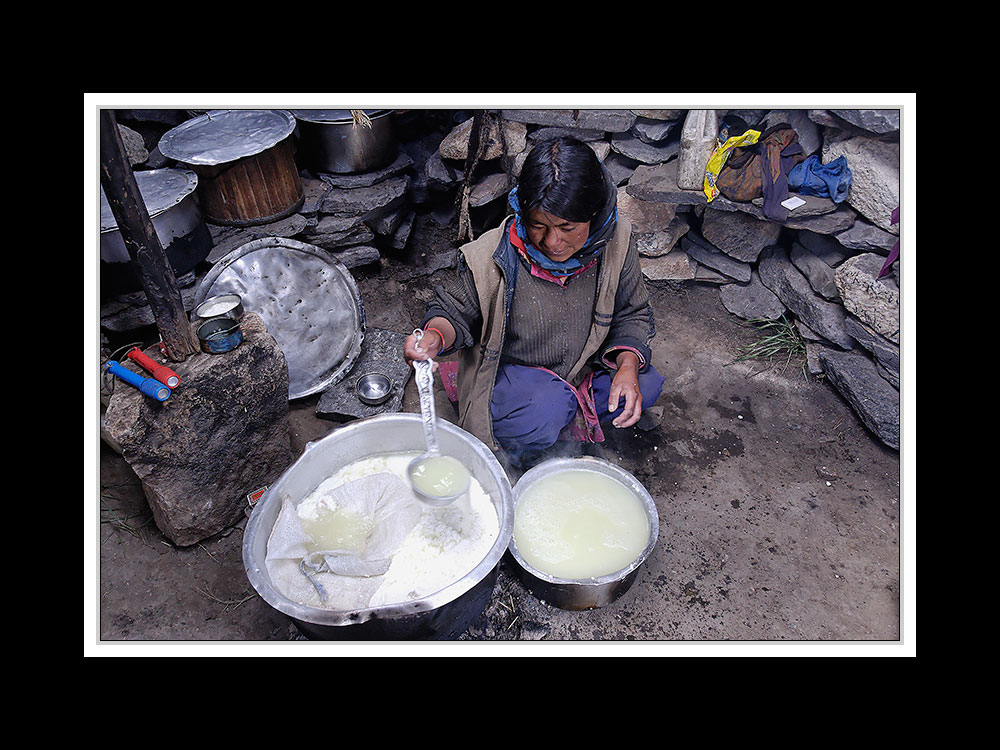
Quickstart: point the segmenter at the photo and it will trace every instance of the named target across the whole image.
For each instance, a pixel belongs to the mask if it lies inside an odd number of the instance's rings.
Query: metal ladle
[[[437,438],[435,405],[433,395],[433,363],[431,358],[424,360],[414,360],[415,378],[418,389],[426,444],[426,451],[412,460],[407,469],[407,476],[414,493],[421,501],[434,506],[444,506],[452,503],[468,491],[470,480],[467,470],[464,475],[465,482],[458,492],[447,495],[428,494],[417,487],[413,479],[414,471],[428,458],[441,456]],[[418,342],[423,338],[423,330],[415,329],[413,334]]]

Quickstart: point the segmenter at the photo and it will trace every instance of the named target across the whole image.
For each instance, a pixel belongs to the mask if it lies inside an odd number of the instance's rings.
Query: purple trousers
[[[500,364],[491,403],[494,435],[502,447],[510,453],[544,449],[553,445],[578,414],[580,399],[568,383],[547,370],[512,364]],[[625,402],[624,397],[615,411],[608,411],[608,405],[612,376],[603,369],[593,375],[590,391],[597,419],[602,423],[612,420],[622,412]],[[651,407],[660,396],[665,379],[650,364],[638,377],[643,410]]]

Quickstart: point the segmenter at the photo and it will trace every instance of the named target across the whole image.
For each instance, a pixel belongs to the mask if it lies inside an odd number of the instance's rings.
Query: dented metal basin
[[[357,420],[308,445],[298,460],[257,500],[243,535],[243,562],[251,585],[270,606],[289,617],[306,637],[323,640],[452,640],[463,634],[488,605],[497,579],[499,563],[511,540],[513,524],[512,489],[506,473],[492,452],[474,436],[449,422],[441,421],[437,429],[441,449],[464,463],[492,500],[498,519],[499,535],[483,560],[464,577],[428,596],[404,603],[346,611],[321,609],[300,604],[279,593],[270,579],[265,564],[268,540],[286,494],[294,501],[301,500],[325,479],[346,465],[374,455],[424,449],[423,423],[421,414],[394,413]]]

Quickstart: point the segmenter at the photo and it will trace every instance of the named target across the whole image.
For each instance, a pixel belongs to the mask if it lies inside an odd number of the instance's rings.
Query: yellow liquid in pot
[[[313,541],[306,544],[307,551],[311,553],[319,551],[338,551],[356,553],[363,551],[368,538],[374,528],[374,518],[342,509],[331,510],[321,505],[315,519],[300,519],[300,524],[303,532],[310,536]]]
[[[559,578],[581,579],[611,574],[628,566],[641,554],[649,540],[650,523],[642,500],[625,485],[601,473],[579,469],[564,471],[539,480],[529,487],[519,499],[515,512],[513,535],[517,549],[524,561],[537,570]]]
[[[469,486],[470,478],[469,472],[463,464],[453,457],[443,455],[439,456],[430,456],[416,465],[410,474],[414,487],[427,495],[437,497],[446,497],[457,494]]]

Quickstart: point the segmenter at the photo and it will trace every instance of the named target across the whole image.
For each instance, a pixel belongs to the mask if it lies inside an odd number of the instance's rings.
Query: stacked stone
[[[799,195],[805,201],[780,224],[764,216],[761,199],[742,203],[719,196],[709,202],[702,191],[681,189],[677,183],[681,130],[688,110],[500,110],[481,136],[486,142],[470,192],[469,207],[483,217],[474,232],[493,227],[507,211],[507,193],[516,181],[526,155],[538,140],[562,132],[582,139],[594,149],[619,186],[619,211],[630,220],[646,278],[652,282],[700,282],[718,285],[722,304],[733,314],[748,320],[790,318],[804,338],[810,372],[825,375],[853,406],[864,423],[887,445],[899,449],[899,263],[883,279],[877,277],[900,232],[890,217],[899,204],[899,110],[728,110],[761,128],[787,121],[795,130],[805,155],[818,154],[824,164],[845,155],[854,180],[845,202],[837,204],[825,197]],[[463,184],[473,113],[458,112],[440,135],[402,144],[400,157],[386,169],[362,175],[301,174],[306,198],[299,212],[272,224],[243,228],[209,226],[215,245],[207,260],[213,264],[236,247],[263,236],[291,237],[324,248],[348,268],[379,261],[378,247],[404,249],[417,222],[429,215],[440,228],[454,225],[456,191]],[[115,331],[153,323],[152,315],[141,292],[103,304],[102,327]],[[454,248],[446,247],[417,263],[425,274],[454,264]],[[192,273],[178,280],[186,305],[193,298],[199,279]],[[163,166],[154,150],[144,167]]]
[[[763,199],[740,203],[720,196],[709,202],[703,192],[677,188],[676,160],[635,169],[625,187],[627,216],[645,216],[652,206],[675,206],[678,215],[684,206],[691,221],[678,229],[637,222],[644,273],[651,281],[698,281],[719,284],[721,303],[733,314],[748,320],[791,318],[805,341],[810,372],[826,376],[878,438],[893,449],[899,449],[899,365],[900,317],[899,261],[895,262],[886,276],[878,278],[900,232],[891,218],[899,204],[899,112],[895,110],[794,110],[763,113],[765,125],[788,121],[795,129],[806,156],[817,152],[824,165],[844,155],[854,178],[846,200],[839,205],[824,197],[802,195],[805,204],[791,211],[781,224],[766,219],[761,208]]]
[[[728,112],[763,127],[787,121],[796,131],[805,156],[817,153],[824,164],[845,155],[854,180],[846,201],[838,204],[825,197],[800,195],[805,204],[791,211],[783,223],[772,222],[763,214],[762,199],[742,203],[720,196],[709,202],[701,190],[683,190],[676,185],[680,134],[688,110],[500,110],[501,122],[487,133],[486,167],[476,175],[470,206],[481,207],[494,203],[502,210],[528,151],[541,138],[563,132],[590,143],[619,186],[619,211],[631,221],[644,272],[649,281],[716,283],[725,309],[746,320],[792,319],[805,342],[810,372],[825,375],[854,408],[864,423],[887,445],[899,449],[899,262],[885,278],[877,278],[900,232],[890,217],[899,204],[899,112],[894,110],[733,110]],[[462,181],[472,116],[444,137],[439,148],[425,163],[424,178],[433,191],[454,190]]]
[[[271,236],[292,238],[329,251],[332,258],[351,268],[376,262],[380,259],[380,252],[376,245],[400,249],[406,244],[413,222],[414,213],[408,201],[411,178],[408,173],[413,165],[412,158],[402,152],[392,164],[382,169],[363,173],[341,175],[301,171],[300,176],[304,193],[303,205],[296,213],[279,221],[248,227],[224,227],[210,225],[214,246],[207,260],[214,264],[234,249],[254,239]]]
[[[556,135],[567,134],[586,142],[593,148],[619,185],[625,184],[638,166],[659,164],[677,156],[680,142],[669,137],[675,124],[673,120],[683,114],[684,110],[518,110],[499,110],[499,119],[491,121],[481,137],[487,141],[470,193],[470,208],[482,208],[494,203],[502,211],[505,207],[507,194],[515,183],[527,154],[539,140]],[[468,117],[452,129],[441,142],[439,148],[425,161],[424,178],[431,191],[452,194],[463,182],[473,116],[468,112]]]

